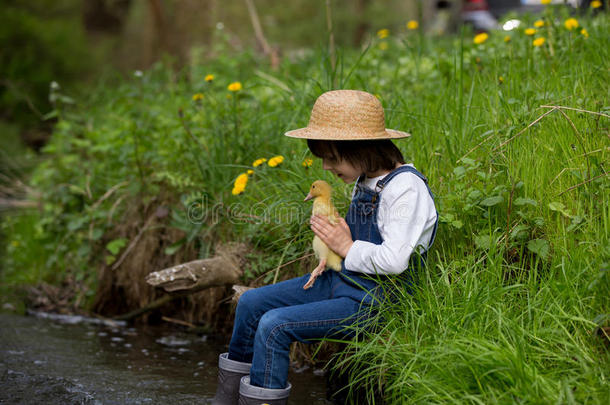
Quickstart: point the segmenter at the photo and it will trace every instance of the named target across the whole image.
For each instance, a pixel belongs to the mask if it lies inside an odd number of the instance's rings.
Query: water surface
[[[125,326],[88,324],[83,322],[72,324],[34,317],[0,314],[0,404],[168,404],[173,402],[183,404],[210,404],[216,387],[218,353],[226,351],[226,343],[215,341],[204,336],[159,327],[133,328]],[[293,369],[288,377],[294,387],[288,404],[301,405],[331,404],[325,399],[325,377],[310,369],[296,374]]]

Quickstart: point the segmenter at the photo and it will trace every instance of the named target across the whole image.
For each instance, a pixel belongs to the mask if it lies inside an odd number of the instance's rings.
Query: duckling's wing
[[[336,225],[339,221],[338,221],[340,217],[338,212],[335,207],[331,204],[330,208],[330,212],[328,216],[329,221],[332,225]]]

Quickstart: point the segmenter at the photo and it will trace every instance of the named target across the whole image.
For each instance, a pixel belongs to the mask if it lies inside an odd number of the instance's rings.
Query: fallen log
[[[216,249],[216,255],[210,258],[202,259],[180,264],[175,266],[148,274],[145,279],[148,284],[154,287],[162,289],[168,293],[142,307],[121,315],[114,317],[115,320],[129,320],[162,306],[175,299],[184,297],[208,288],[229,285],[236,285],[243,274],[243,267],[245,263],[245,258],[250,249],[246,244],[234,242],[219,244]]]
[[[217,255],[213,257],[189,262],[151,273],[146,278],[146,282],[153,287],[161,288],[168,292],[186,291],[187,290],[191,293],[215,286],[232,285],[238,283],[240,278],[243,274],[243,261],[248,250],[245,244],[235,243],[227,243],[229,244],[217,246]]]

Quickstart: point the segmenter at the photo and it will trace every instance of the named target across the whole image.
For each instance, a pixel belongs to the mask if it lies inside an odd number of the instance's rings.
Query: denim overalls
[[[237,307],[232,338],[229,347],[229,359],[242,362],[251,362],[250,381],[252,385],[268,388],[286,388],[290,345],[294,341],[311,343],[334,334],[346,336],[345,326],[351,325],[365,317],[379,290],[376,277],[400,277],[409,282],[414,257],[419,260],[420,255],[414,254],[407,270],[399,276],[369,276],[346,269],[343,263],[341,272],[327,270],[318,278],[312,288],[304,291],[303,287],[309,278],[309,274],[293,279],[247,291],[240,298]],[[411,166],[403,165],[391,172],[378,182],[374,192],[361,185],[362,178],[358,179],[356,191],[349,208],[346,220],[354,240],[363,240],[378,244],[383,242],[377,224],[377,211],[381,191],[392,178],[402,172],[411,172],[427,183],[426,178]],[[438,222],[437,218],[430,245],[434,239]]]
[[[364,176],[359,177],[356,186],[356,190],[348,211],[346,221],[349,225],[353,240],[363,240],[380,245],[383,241],[377,223],[377,213],[380,201],[380,194],[384,187],[398,174],[404,172],[413,173],[423,181],[433,201],[434,197],[429,187],[427,178],[411,166],[403,165],[390,173],[376,183],[375,191],[361,185]],[[408,268],[399,275],[373,275],[369,276],[359,272],[351,271],[345,268],[345,261],[342,262],[342,273],[346,278],[353,279],[359,283],[366,283],[370,286],[370,278],[383,281],[389,278],[398,279],[405,288],[410,292],[411,288],[413,272],[424,267],[428,249],[420,254],[414,251],[411,255]],[[438,212],[437,217],[428,248],[432,245],[435,239],[438,223]],[[373,297],[368,296],[367,300]]]

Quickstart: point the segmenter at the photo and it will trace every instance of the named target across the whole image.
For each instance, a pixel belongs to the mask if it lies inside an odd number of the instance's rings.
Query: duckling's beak
[[[312,199],[315,197],[310,193],[308,193],[308,194],[303,201],[307,201]]]

